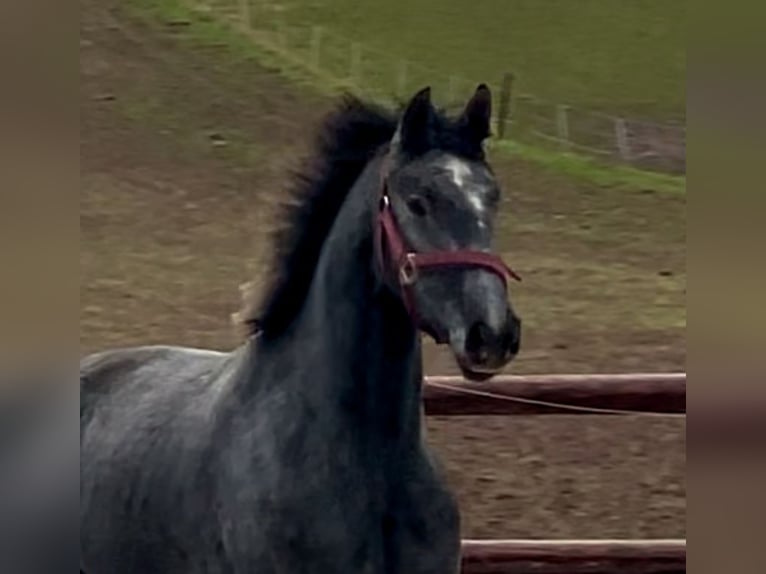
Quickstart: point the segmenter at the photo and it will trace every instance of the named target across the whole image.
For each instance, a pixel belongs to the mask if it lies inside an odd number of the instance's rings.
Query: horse
[[[517,275],[490,249],[501,190],[485,155],[485,141],[490,134],[491,92],[482,83],[459,113],[450,115],[432,102],[430,87],[423,88],[396,111],[346,95],[320,127],[313,159],[297,172],[281,213],[286,224],[273,233],[274,250],[267,288],[242,308],[241,319],[248,329],[247,339],[230,353],[159,345],[108,350],[81,359],[81,447],[80,510],[81,568],[86,574],[450,574],[460,569],[460,516],[440,466],[425,444],[423,427],[421,331],[449,348],[467,379],[486,380],[501,370],[519,352],[521,323],[510,302],[507,283]]]

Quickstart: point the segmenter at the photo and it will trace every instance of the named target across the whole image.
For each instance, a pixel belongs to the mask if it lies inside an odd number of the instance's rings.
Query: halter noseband
[[[384,278],[398,285],[404,305],[415,324],[428,333],[439,343],[445,342],[436,332],[419,320],[416,310],[412,288],[423,270],[445,268],[479,268],[493,273],[501,279],[506,289],[510,278],[521,282],[520,276],[515,272],[497,255],[473,250],[465,250],[417,252],[410,249],[401,232],[394,216],[388,191],[388,157],[384,157],[381,172],[381,187],[375,234],[375,249],[377,264]]]

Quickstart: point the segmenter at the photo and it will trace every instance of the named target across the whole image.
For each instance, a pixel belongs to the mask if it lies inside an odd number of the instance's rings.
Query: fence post
[[[624,118],[615,118],[615,134],[618,151],[621,159],[625,162],[629,162],[632,160],[632,156],[626,123]]]
[[[240,12],[240,16],[242,20],[242,23],[246,31],[250,31],[252,27],[251,13],[250,0],[239,0]]]
[[[319,70],[321,62],[321,49],[322,29],[319,25],[312,28],[310,53],[311,64],[314,70]]]
[[[556,106],[556,116],[557,138],[564,148],[569,148],[570,139],[568,117],[568,106],[564,104],[560,104]]]
[[[512,88],[514,77],[513,73],[505,73],[501,85],[500,99],[499,104],[497,122],[497,133],[500,140],[504,139],[506,130],[506,122],[509,120]]]
[[[407,96],[408,68],[408,64],[407,60],[401,60],[399,68],[397,82],[397,95],[401,98],[406,98]]]
[[[362,54],[360,44],[356,42],[352,42],[351,46],[350,59],[349,79],[356,88],[360,79],[361,63]]]

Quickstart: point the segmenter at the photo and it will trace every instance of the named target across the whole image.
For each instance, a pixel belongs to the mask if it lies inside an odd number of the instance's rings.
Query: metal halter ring
[[[415,259],[415,253],[409,252],[400,267],[400,283],[404,286],[411,286],[417,281],[418,271]]]

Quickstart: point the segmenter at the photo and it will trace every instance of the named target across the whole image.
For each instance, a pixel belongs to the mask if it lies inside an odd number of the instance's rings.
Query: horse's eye
[[[418,217],[425,217],[428,213],[428,208],[425,200],[416,196],[414,196],[407,199],[406,203],[407,207],[412,214]]]

